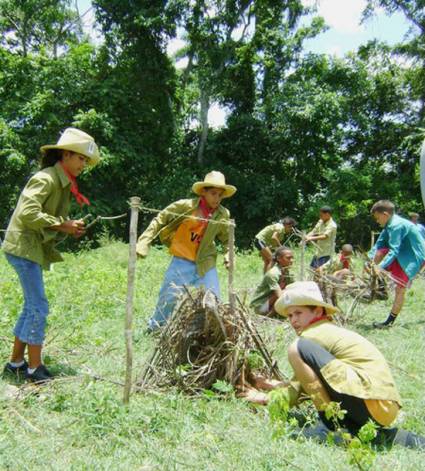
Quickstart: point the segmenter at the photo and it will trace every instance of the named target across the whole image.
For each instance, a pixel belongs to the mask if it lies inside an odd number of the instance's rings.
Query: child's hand
[[[59,232],[65,233],[77,238],[81,237],[85,232],[85,222],[81,219],[79,220],[68,220],[57,226],[53,226],[49,229],[55,230]]]
[[[145,258],[147,255],[150,247],[145,244],[141,243],[137,243],[136,248],[136,252],[138,257],[143,258]]]

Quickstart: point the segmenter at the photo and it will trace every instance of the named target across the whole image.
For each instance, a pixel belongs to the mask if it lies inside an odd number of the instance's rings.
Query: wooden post
[[[228,279],[228,291],[229,303],[231,308],[231,312],[234,313],[235,309],[235,304],[236,298],[234,288],[234,278],[235,256],[235,221],[231,218],[229,226],[229,256]]]
[[[133,305],[136,257],[137,228],[139,207],[141,200],[139,197],[134,196],[130,198],[131,217],[130,221],[129,238],[129,251],[128,274],[128,279],[126,305],[125,335],[126,347],[126,371],[123,401],[126,405],[129,403],[132,381],[133,348],[132,339]]]
[[[301,250],[300,271],[300,280],[303,281],[304,281],[305,277],[305,256],[306,242],[306,238],[305,240],[306,234],[303,232],[302,231]]]

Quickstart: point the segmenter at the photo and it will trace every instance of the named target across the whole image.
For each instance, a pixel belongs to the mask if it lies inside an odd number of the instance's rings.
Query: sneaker
[[[22,365],[17,367],[12,365],[10,362],[7,362],[3,370],[4,374],[10,374],[18,377],[22,376],[23,377],[26,375],[28,364],[26,360],[25,359]]]
[[[53,376],[47,369],[43,364],[42,364],[37,367],[33,373],[29,373],[27,369],[27,371],[25,376],[28,381],[36,383],[43,383],[52,380]]]
[[[392,327],[392,323],[386,323],[386,321],[384,322],[373,322],[373,327],[377,329],[384,329]]]

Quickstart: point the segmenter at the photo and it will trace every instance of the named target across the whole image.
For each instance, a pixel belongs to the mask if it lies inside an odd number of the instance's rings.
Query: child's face
[[[211,187],[213,188],[203,188],[201,194],[205,199],[208,206],[212,209],[217,209],[219,206],[223,198],[224,190],[219,188],[215,188]]]
[[[389,213],[385,212],[374,212],[373,215],[373,217],[378,224],[383,227],[384,226],[385,226],[391,216]]]
[[[290,323],[292,327],[298,335],[307,327],[314,318],[321,314],[321,308],[317,307],[313,309],[307,306],[296,306],[290,306],[287,310],[287,316]]]
[[[293,263],[293,254],[291,250],[285,250],[278,258],[277,256],[277,261],[280,267],[288,267],[292,265]]]
[[[293,225],[291,224],[284,224],[284,229],[285,233],[291,233],[293,230]]]
[[[75,177],[78,177],[84,169],[88,163],[89,159],[86,157],[80,154],[68,151],[65,151],[62,158],[62,163],[68,172]]]
[[[329,220],[331,218],[331,214],[327,212],[321,212],[320,210],[319,215],[320,219],[325,222]]]
[[[341,252],[344,258],[349,259],[352,257],[352,252],[350,251],[346,252],[348,251],[344,251],[342,250]]]

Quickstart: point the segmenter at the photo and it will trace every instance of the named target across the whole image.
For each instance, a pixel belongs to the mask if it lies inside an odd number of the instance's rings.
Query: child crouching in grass
[[[41,147],[42,154],[41,170],[31,177],[22,192],[8,227],[2,247],[8,261],[17,272],[24,296],[23,310],[14,328],[15,339],[11,358],[4,368],[4,372],[23,377],[32,382],[43,382],[51,379],[52,375],[42,362],[42,351],[49,308],[45,292],[42,269],[49,269],[50,264],[63,260],[55,246],[61,238],[58,233],[68,234],[79,239],[84,233],[84,220],[67,220],[72,194],[80,205],[90,203],[78,190],[76,179],[87,165],[93,166],[97,164],[100,158],[98,148],[91,136],[75,128],[69,128],[64,131],[56,145],[48,145]],[[28,364],[25,358],[25,350],[28,350]]]

